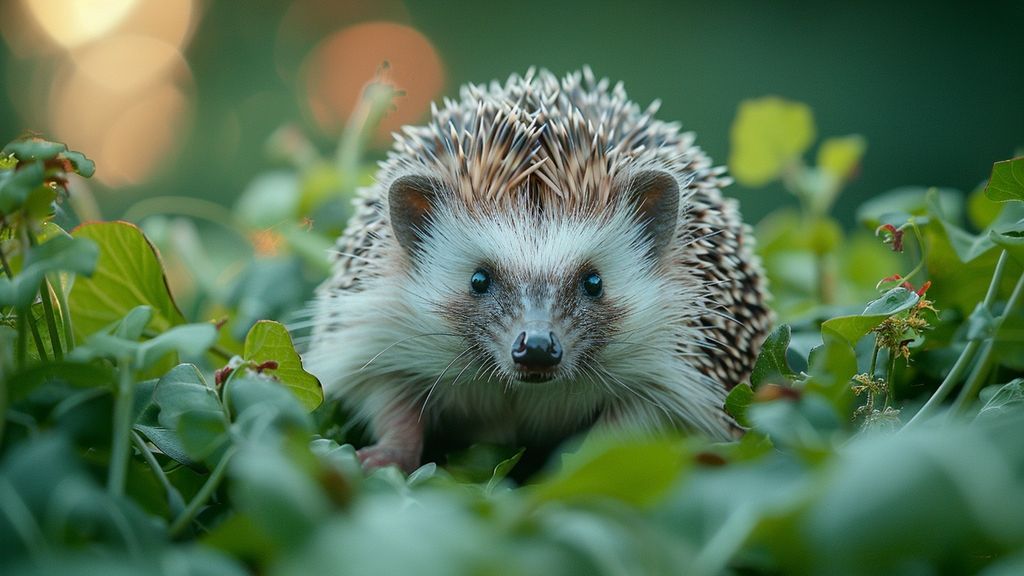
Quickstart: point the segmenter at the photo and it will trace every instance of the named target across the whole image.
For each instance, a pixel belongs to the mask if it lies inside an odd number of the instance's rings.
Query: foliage
[[[565,446],[542,473],[520,486],[509,480],[524,453],[516,447],[474,446],[445,469],[429,463],[407,477],[390,467],[365,475],[350,443],[360,438],[303,367],[283,319],[300,342],[308,322],[294,313],[326,270],[322,255],[345,221],[353,190],[369,176],[361,145],[392,94],[372,84],[333,161],[322,157],[292,129],[275,134],[270,150],[292,167],[257,176],[232,211],[182,199],[149,199],[128,211],[127,221],[86,224],[65,233],[62,198],[95,169],[84,156],[38,138],[14,142],[0,156],[0,481],[0,567],[4,574],[180,573],[197,574],[421,573],[425,574],[1018,573],[1024,564],[1024,471],[1021,312],[1024,212],[1019,159],[996,164],[989,185],[964,203],[956,192],[906,188],[882,195],[860,208],[865,230],[847,235],[828,214],[835,197],[856,173],[866,145],[860,136],[825,139],[811,168],[802,161],[816,134],[809,107],[775,98],[745,103],[734,127],[733,175],[753,185],[780,178],[801,201],[801,211],[775,213],[759,226],[760,247],[784,321],[767,339],[749,381],[732,388],[725,407],[748,432],[734,443],[713,443],[699,437],[611,438],[595,434]]]

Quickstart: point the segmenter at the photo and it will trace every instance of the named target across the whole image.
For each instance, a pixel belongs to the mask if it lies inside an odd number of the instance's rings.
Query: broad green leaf
[[[99,261],[91,279],[77,279],[68,298],[76,336],[84,341],[87,336],[121,319],[133,308],[140,305],[150,306],[155,314],[148,328],[155,333],[160,333],[185,322],[170,293],[158,253],[136,226],[123,222],[88,223],[75,229],[72,234],[76,238],[87,238],[99,245]]]
[[[209,387],[202,375],[193,365],[180,364],[159,379],[152,391],[152,403],[158,409],[154,417],[140,418],[134,426],[166,454],[177,461],[190,466],[195,466],[195,462],[206,459],[227,441],[226,432],[229,425],[227,415],[214,390]],[[197,425],[196,420],[201,420],[203,425]]]
[[[851,135],[850,136],[826,138],[820,145],[817,157],[817,166],[840,181],[845,181],[851,176],[858,165],[866,149],[866,141],[861,135]]]
[[[726,397],[725,404],[725,410],[740,426],[749,427],[749,421],[747,418],[747,410],[753,401],[754,395],[753,391],[750,385],[745,383],[740,383],[733,388]]]
[[[1000,387],[992,397],[987,401],[978,414],[977,418],[990,418],[995,417],[1012,412],[1024,412],[1024,379],[1018,378]]]
[[[637,506],[647,506],[659,501],[682,473],[688,461],[684,456],[688,449],[678,441],[665,439],[636,440],[626,443],[590,435],[577,453],[563,456],[562,469],[556,476],[532,487],[531,498],[538,503],[555,500],[562,501],[584,501],[608,498],[619,500]]]
[[[737,181],[745,186],[755,187],[764,185],[778,177],[784,168],[803,154],[814,140],[815,130],[812,112],[807,105],[771,96],[742,102],[731,130],[731,150],[729,162],[730,171]]]
[[[256,323],[249,332],[245,340],[243,359],[258,364],[272,361],[277,363],[277,368],[269,368],[263,371],[276,378],[295,395],[308,411],[312,411],[323,402],[323,391],[319,381],[303,369],[301,360],[292,343],[291,338],[284,326],[276,322],[264,320]]]
[[[861,338],[877,326],[888,317],[900,312],[907,310],[917,304],[920,298],[915,292],[902,287],[897,287],[888,291],[878,299],[871,302],[861,314],[835,317],[826,321],[822,324],[822,332],[828,331],[840,337],[852,346]]]
[[[31,366],[21,371],[11,374],[7,381],[9,402],[16,402],[26,397],[33,391],[45,384],[64,383],[83,388],[104,387],[112,387],[115,381],[115,374],[110,368],[101,363],[66,361],[56,362],[52,361]],[[0,345],[5,343],[0,339]]]
[[[1024,201],[1024,156],[1013,159],[994,163],[989,182],[984,192],[988,198],[996,202],[1017,201]]]
[[[312,422],[306,408],[294,394],[267,376],[254,374],[236,373],[231,376],[224,385],[223,401],[237,432],[241,435],[258,441],[266,436],[277,437],[283,430],[296,429],[307,431],[312,428]]]
[[[752,388],[756,388],[763,382],[778,375],[790,380],[797,374],[789,367],[786,356],[791,336],[791,327],[787,324],[782,324],[773,331],[765,340],[750,376],[750,383]]]

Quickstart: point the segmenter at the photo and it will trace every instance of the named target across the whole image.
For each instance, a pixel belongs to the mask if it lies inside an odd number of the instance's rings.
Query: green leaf
[[[1024,411],[1024,378],[1018,378],[1000,387],[992,397],[987,401],[978,414],[977,418],[982,419],[997,417],[1008,413]]]
[[[881,224],[891,224],[898,227],[907,222],[910,217],[914,217],[919,226],[927,223],[929,214],[928,193],[933,189],[937,195],[936,204],[940,205],[943,213],[954,219],[960,216],[963,210],[959,200],[963,194],[958,190],[947,188],[929,188],[917,186],[908,186],[894,189],[869,199],[860,205],[856,212],[857,220],[873,231]]]
[[[754,395],[751,386],[745,383],[740,383],[733,388],[726,397],[725,404],[725,410],[740,426],[749,427],[750,424],[747,418],[747,410],[753,401]]]
[[[637,506],[647,506],[658,502],[680,476],[689,460],[685,456],[687,448],[678,441],[667,439],[636,440],[626,443],[590,435],[577,453],[564,456],[561,470],[556,476],[532,487],[531,496],[536,503],[555,500],[564,501],[583,501],[608,498],[618,500]]]
[[[176,326],[142,343],[139,347],[135,362],[136,368],[142,370],[148,369],[171,352],[176,352],[187,357],[199,357],[209,349],[216,341],[218,334],[215,326],[207,323]]]
[[[858,315],[842,316],[829,319],[822,324],[823,333],[827,331],[838,336],[853,346],[861,338],[890,316],[909,309],[918,303],[920,298],[915,292],[902,287],[896,287],[883,294],[880,298],[869,303],[863,312]]]
[[[267,368],[264,372],[274,377],[293,393],[308,411],[312,411],[323,402],[323,391],[318,379],[303,369],[301,360],[292,343],[291,338],[284,326],[276,322],[264,320],[256,323],[249,332],[245,340],[243,359],[258,365],[270,361],[277,362],[277,368]]]
[[[857,371],[857,358],[851,342],[823,325],[822,334],[824,344],[812,349],[808,358],[808,376],[803,385],[805,400],[812,395],[817,395],[827,400],[840,418],[849,417],[848,409],[854,397],[849,382]]]
[[[0,305],[13,305],[20,309],[26,309],[36,297],[43,279],[47,273],[61,271],[89,275],[96,266],[98,251],[97,246],[89,239],[73,239],[67,235],[61,234],[31,249],[21,270],[14,278],[0,277]]]
[[[118,321],[134,308],[141,305],[150,306],[155,314],[148,328],[158,334],[185,322],[170,293],[158,253],[136,226],[123,222],[88,223],[74,230],[72,234],[75,238],[88,238],[99,246],[99,260],[92,278],[77,279],[68,298],[76,336],[84,341],[87,336]]]
[[[234,212],[241,222],[250,227],[259,229],[276,227],[283,222],[294,220],[298,215],[299,193],[299,179],[294,173],[285,171],[276,171],[260,175],[249,184],[237,201]]]
[[[866,141],[861,135],[852,135],[844,137],[834,137],[825,139],[821,144],[818,151],[817,160],[818,167],[839,181],[844,181],[850,178],[860,161],[866,149]]]
[[[196,367],[188,364],[180,364],[158,380],[153,392],[153,403],[159,410],[155,425],[135,426],[168,455],[185,464],[194,465],[194,461],[204,460],[227,442],[226,434],[229,423],[225,410],[213,389],[209,387]],[[180,459],[182,454],[187,455],[186,459]],[[202,425],[197,425],[197,421],[201,421]]]
[[[785,167],[803,154],[814,140],[815,130],[812,112],[807,105],[770,96],[742,102],[731,130],[731,150],[729,164],[730,172],[741,185],[752,187],[762,186],[777,178]]]
[[[988,198],[996,202],[1017,201],[1024,201],[1024,156],[1013,159],[994,163],[989,182],[984,192]]]
[[[984,255],[995,247],[995,243],[986,235],[976,236],[965,231],[951,222],[944,216],[938,195],[935,191],[929,191],[927,199],[929,214],[940,222],[954,251],[961,262],[968,263]]]
[[[990,241],[1006,250],[1009,255],[1020,264],[1024,265],[1024,224],[1018,224],[1011,229],[999,231],[990,230],[988,236]]]
[[[43,162],[35,161],[25,164],[18,170],[4,179],[0,185],[0,214],[10,214],[20,208],[32,191],[43,185],[45,175]]]
[[[782,324],[773,331],[765,340],[750,376],[750,383],[752,388],[758,387],[763,382],[777,376],[781,376],[791,381],[796,375],[789,365],[786,356],[791,336],[791,327],[787,324]]]
[[[30,137],[16,140],[6,144],[0,153],[7,155],[12,154],[22,162],[33,160],[49,160],[55,158],[62,153],[67,151],[67,146],[61,143],[47,141],[40,138]]]

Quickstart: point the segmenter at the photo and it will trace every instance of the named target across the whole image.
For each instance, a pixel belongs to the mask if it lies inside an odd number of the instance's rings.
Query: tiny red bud
[[[278,369],[279,365],[277,361],[271,360],[267,360],[255,366],[256,373],[261,373],[266,370],[274,370]]]
[[[233,368],[230,366],[224,366],[224,367],[215,371],[215,384],[218,386],[222,385],[233,371]]]
[[[923,297],[932,284],[933,283],[929,280],[924,283],[919,290],[916,291],[916,293],[919,297]]]

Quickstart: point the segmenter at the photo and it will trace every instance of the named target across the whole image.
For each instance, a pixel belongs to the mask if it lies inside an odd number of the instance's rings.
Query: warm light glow
[[[378,132],[378,140],[386,140],[388,134],[404,125],[419,120],[428,109],[429,103],[440,95],[444,85],[444,71],[440,57],[430,41],[419,32],[411,27],[389,22],[373,22],[348,27],[330,36],[320,43],[304,62],[303,73],[310,111],[319,126],[327,133],[337,134],[359,101],[364,85],[375,78],[376,73],[385,61],[391,65],[385,80],[406,93],[395,100],[395,109],[386,116]]]
[[[103,165],[106,172],[104,180],[112,185],[135,184],[146,178],[161,162],[168,163],[165,157],[175,149],[180,136],[179,126],[185,118],[188,110],[188,98],[174,85],[165,85],[153,90],[147,91],[146,96],[119,115],[103,136],[103,144],[99,155],[96,159],[97,165]]]
[[[114,91],[121,92],[138,89],[160,80],[173,71],[184,71],[188,69],[187,63],[176,47],[160,40],[143,36],[116,36],[90,46],[74,57],[81,71],[97,82]]]
[[[55,43],[67,48],[72,48],[103,36],[119,25],[137,4],[139,0],[22,0],[38,24]]]
[[[166,80],[149,85],[140,90],[119,91],[95,79],[80,68],[68,65],[57,77],[52,87],[49,106],[53,134],[57,139],[75,143],[75,147],[90,156],[98,164],[96,178],[108,186],[118,186],[140,183],[161,165],[169,163],[187,129],[190,106],[187,94],[173,82]],[[186,75],[186,85],[192,81]]]

